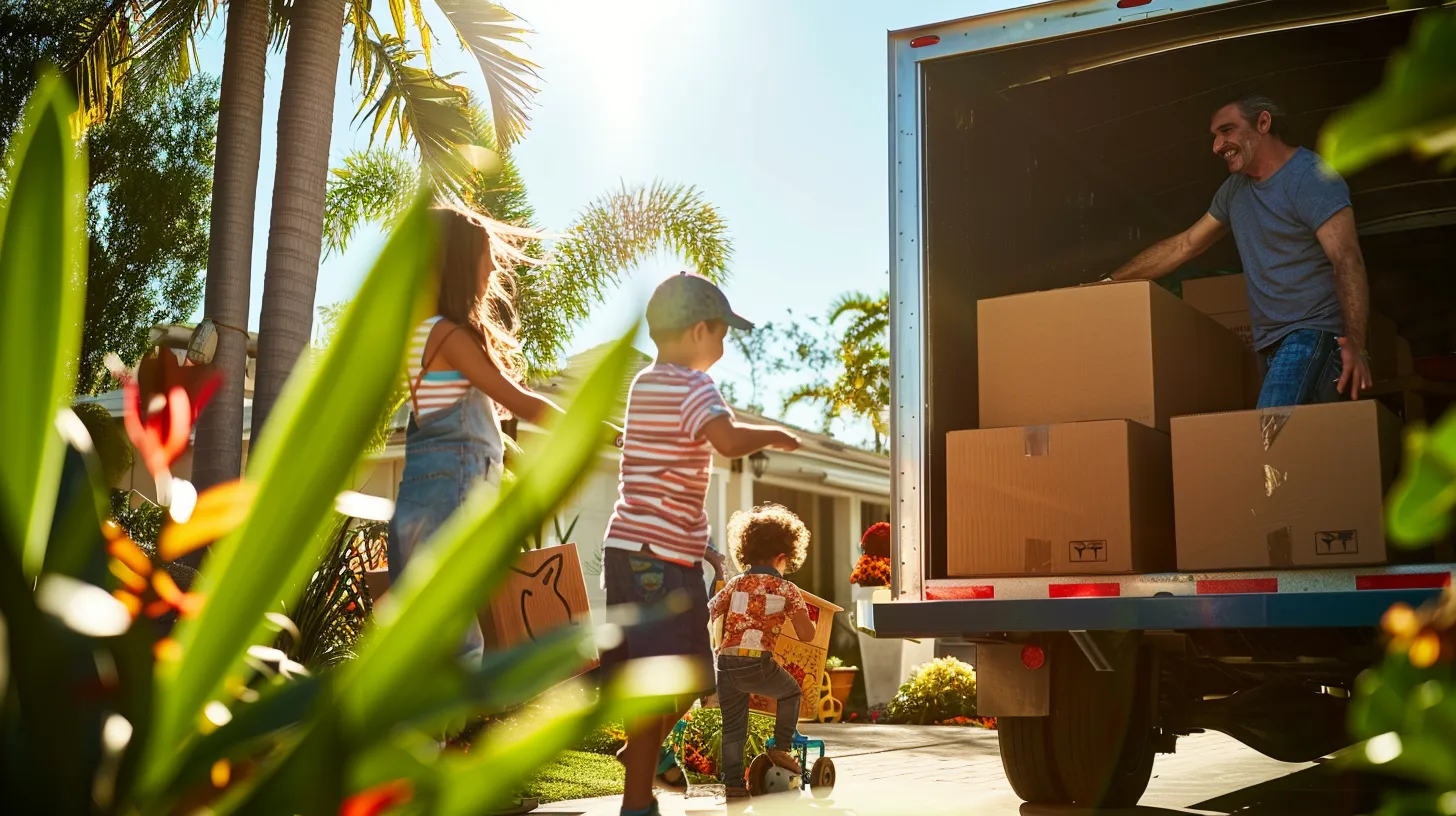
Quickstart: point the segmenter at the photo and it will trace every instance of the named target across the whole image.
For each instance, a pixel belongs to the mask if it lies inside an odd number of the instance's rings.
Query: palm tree
[[[868,420],[873,431],[875,452],[883,452],[888,430],[884,409],[888,406],[890,381],[887,339],[889,326],[888,292],[876,296],[852,291],[840,297],[831,308],[829,322],[832,326],[847,314],[853,316],[839,339],[835,355],[841,368],[839,375],[831,380],[822,380],[795,388],[785,399],[785,410],[800,402],[813,402],[822,405],[825,431],[833,420],[845,414]]]
[[[527,250],[544,262],[517,267],[517,306],[529,378],[555,374],[574,329],[635,264],[666,248],[715,281],[726,280],[731,247],[725,222],[695,187],[655,182],[649,185],[622,186],[591,201],[545,254],[539,246]],[[425,170],[398,151],[375,148],[350,154],[330,178],[326,212],[326,235],[330,251],[342,250],[363,223],[389,223],[402,213]],[[485,180],[466,197],[468,205],[496,219],[522,226],[532,226],[535,218],[516,167],[508,155],[503,157],[501,175]]]
[[[345,16],[353,27],[353,65],[365,91],[361,114],[368,110],[374,118],[372,135],[412,137],[434,178],[446,180],[457,195],[478,173],[460,149],[471,140],[467,90],[435,74],[429,64],[432,34],[425,20],[421,0],[390,0],[389,9],[398,35],[382,35],[367,0],[315,0],[292,7],[279,130],[279,155],[273,199],[253,403],[252,436],[257,439],[289,373],[309,343],[323,233],[324,199],[333,98]],[[525,107],[534,91],[535,66],[508,50],[525,30],[514,15],[495,3],[465,0],[436,0],[463,44],[478,60],[490,98],[498,142],[508,147],[526,127]],[[405,12],[411,12],[424,49],[419,54],[404,47],[409,27]],[[425,66],[411,64],[420,54]]]
[[[336,83],[347,0],[311,0],[292,6],[278,121],[277,154],[253,400],[252,437],[255,441],[295,361],[309,343],[321,246],[323,208]]]
[[[196,425],[193,478],[200,490],[237,477],[242,467],[241,438],[244,380],[248,338],[245,330],[250,304],[251,263],[257,183],[261,149],[265,72],[270,26],[270,0],[229,0],[214,171],[209,253],[204,315],[221,327],[214,361],[226,375],[216,396]]]

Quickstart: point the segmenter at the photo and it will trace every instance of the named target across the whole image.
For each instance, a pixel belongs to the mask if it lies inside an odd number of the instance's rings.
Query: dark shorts
[[[607,547],[603,561],[603,576],[609,623],[617,618],[612,608],[627,605],[634,607],[642,620],[625,626],[622,644],[600,656],[603,670],[609,672],[629,660],[663,656],[680,656],[693,659],[702,671],[705,692],[712,688],[713,658],[709,633],[708,598],[701,565],[687,566],[661,560],[647,554]]]

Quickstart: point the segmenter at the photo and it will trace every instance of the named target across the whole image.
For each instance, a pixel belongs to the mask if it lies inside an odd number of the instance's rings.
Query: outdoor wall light
[[[768,470],[770,457],[764,451],[757,451],[748,457],[749,463],[755,478],[762,478]]]

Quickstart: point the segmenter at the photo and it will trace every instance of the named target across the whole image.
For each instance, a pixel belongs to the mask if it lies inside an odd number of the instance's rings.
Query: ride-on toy
[[[825,754],[825,742],[819,739],[810,739],[796,731],[792,739],[790,751],[798,760],[802,770],[801,775],[796,775],[774,763],[766,752],[753,759],[748,770],[748,786],[750,794],[756,796],[767,794],[786,792],[802,787],[808,787],[814,797],[825,798],[831,794],[836,778],[834,764]],[[809,752],[817,749],[818,757],[810,766]],[[775,748],[774,741],[771,737],[765,747]]]

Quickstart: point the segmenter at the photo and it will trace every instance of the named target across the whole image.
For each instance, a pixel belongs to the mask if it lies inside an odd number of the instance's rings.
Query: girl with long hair
[[[510,415],[538,425],[561,409],[522,384],[525,369],[514,306],[514,266],[527,259],[511,241],[529,238],[532,234],[455,207],[439,207],[432,212],[436,223],[438,283],[437,313],[416,328],[407,365],[412,411],[406,434],[405,463],[389,531],[388,566],[391,583],[396,582],[413,554],[482,483],[499,486],[504,450],[500,420]],[[477,660],[484,648],[483,634],[473,614],[461,655]]]

